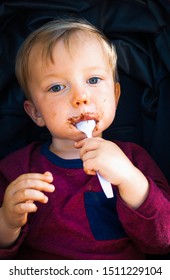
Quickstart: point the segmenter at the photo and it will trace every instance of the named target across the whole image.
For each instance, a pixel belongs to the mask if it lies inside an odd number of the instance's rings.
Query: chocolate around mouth
[[[76,126],[76,122],[77,123],[81,121],[94,120],[95,120],[97,124],[99,121],[99,116],[94,115],[93,113],[88,113],[88,112],[86,113],[82,113],[78,116],[74,116],[68,119],[68,121],[71,125]]]

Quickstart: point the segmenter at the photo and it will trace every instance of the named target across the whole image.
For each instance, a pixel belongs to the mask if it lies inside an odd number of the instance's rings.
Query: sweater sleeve
[[[0,258],[1,260],[10,259],[15,259],[19,249],[24,240],[27,233],[27,226],[24,226],[21,231],[20,235],[16,241],[11,247],[2,249],[1,247],[0,250]]]
[[[147,254],[158,254],[170,252],[170,187],[168,184],[167,180],[166,180],[156,164],[150,157],[145,150],[141,148],[134,144],[134,150],[132,154],[130,152],[129,156],[135,166],[141,170],[148,180],[149,184],[149,193],[146,199],[143,203],[139,208],[135,210],[127,206],[118,194],[117,207],[118,214],[121,222],[125,230],[131,239],[140,249],[142,251]]]

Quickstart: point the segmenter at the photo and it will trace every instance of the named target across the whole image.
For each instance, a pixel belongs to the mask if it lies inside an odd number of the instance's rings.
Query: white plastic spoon
[[[81,121],[76,124],[76,126],[78,129],[86,134],[87,138],[91,138],[92,136],[92,132],[95,127],[96,123],[94,120],[88,120],[86,121]],[[103,190],[107,198],[112,198],[114,196],[113,193],[112,187],[109,181],[108,181],[104,178],[97,172],[97,175]]]

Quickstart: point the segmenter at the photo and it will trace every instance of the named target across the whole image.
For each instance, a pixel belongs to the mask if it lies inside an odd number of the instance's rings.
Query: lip
[[[96,125],[99,121],[99,116],[93,113],[87,112],[83,113],[79,114],[81,115],[70,117],[68,120],[69,124],[75,126],[76,128],[76,124],[81,121],[94,120],[96,121]]]

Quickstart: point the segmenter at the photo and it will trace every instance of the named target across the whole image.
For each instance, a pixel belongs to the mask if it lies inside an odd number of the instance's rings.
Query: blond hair
[[[77,31],[82,31],[90,34],[97,39],[106,53],[108,57],[110,65],[113,70],[113,78],[115,78],[116,66],[117,57],[116,52],[114,47],[108,40],[102,32],[88,22],[84,20],[66,19],[60,19],[51,21],[42,26],[30,34],[26,39],[20,48],[17,54],[16,59],[16,63],[15,70],[17,79],[21,87],[24,91],[27,98],[30,99],[31,97],[29,90],[28,82],[29,74],[29,60],[30,54],[35,45],[41,44],[42,48],[42,54],[49,58],[53,61],[52,52],[55,45],[58,40],[62,38],[67,47],[69,46],[69,40],[72,34]]]

